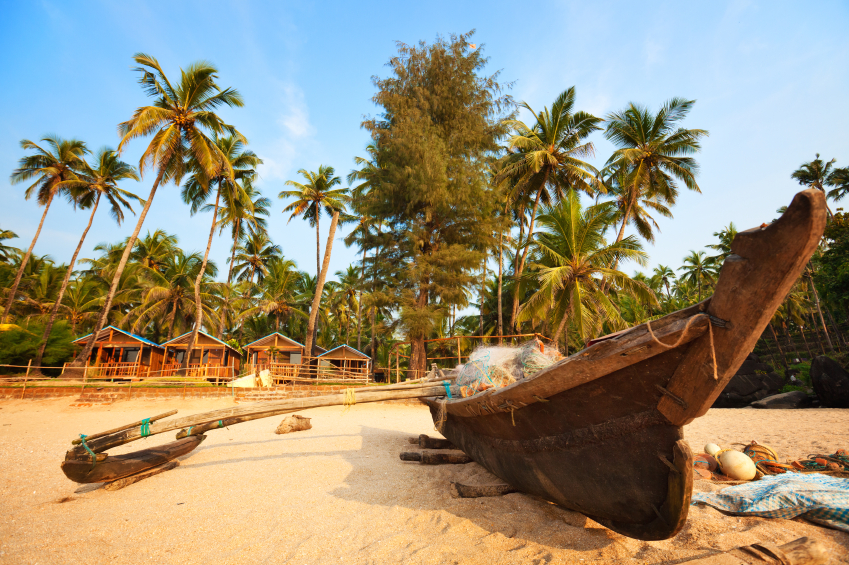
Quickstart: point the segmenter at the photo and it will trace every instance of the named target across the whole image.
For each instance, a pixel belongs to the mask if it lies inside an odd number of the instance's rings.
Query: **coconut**
[[[750,457],[743,453],[731,450],[719,452],[717,459],[723,474],[733,479],[747,481],[751,480],[756,476],[757,470],[756,466]]]
[[[704,448],[704,452],[712,456],[716,456],[715,455],[721,448],[717,445],[713,443],[707,443]]]

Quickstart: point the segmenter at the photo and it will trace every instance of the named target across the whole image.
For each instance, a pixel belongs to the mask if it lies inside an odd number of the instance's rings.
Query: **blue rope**
[[[191,432],[193,428],[193,426],[190,426],[187,431],[186,436],[187,437],[191,435]]]
[[[140,429],[141,437],[147,437],[151,435],[150,432],[150,418],[145,418],[142,422]]]
[[[219,420],[218,425],[219,423],[219,428],[223,428],[224,427],[223,420]]]
[[[448,381],[443,381],[442,383],[446,391],[447,396],[449,399],[453,398],[451,393],[450,386]]]
[[[96,464],[97,460],[96,454],[92,451],[86,443],[86,439],[87,435],[83,434],[79,434],[81,439],[81,443],[87,452],[91,455],[92,459],[92,470]]]

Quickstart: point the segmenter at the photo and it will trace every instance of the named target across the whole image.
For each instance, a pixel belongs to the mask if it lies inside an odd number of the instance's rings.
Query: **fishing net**
[[[474,351],[466,364],[462,366],[456,382],[463,397],[468,397],[492,388],[503,388],[521,379],[528,378],[562,358],[561,354],[553,347],[544,345],[541,341],[535,339],[518,347],[482,347]]]

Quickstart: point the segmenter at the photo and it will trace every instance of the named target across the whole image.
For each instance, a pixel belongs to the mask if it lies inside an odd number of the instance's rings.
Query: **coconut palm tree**
[[[0,262],[8,262],[15,253],[19,251],[17,248],[3,244],[3,241],[18,238],[17,234],[10,230],[6,230],[0,229]]]
[[[518,242],[524,248],[515,273],[516,282],[521,278],[525,264],[540,202],[549,203],[553,195],[561,196],[567,188],[593,193],[598,187],[594,174],[596,169],[582,159],[594,155],[594,145],[586,140],[593,132],[600,129],[601,119],[586,112],[574,110],[576,92],[574,86],[562,92],[555,100],[550,110],[547,106],[538,114],[525,102],[519,105],[534,116],[535,122],[530,126],[519,120],[507,120],[506,125],[515,131],[508,143],[509,154],[503,158],[499,178],[513,177],[516,181],[515,188],[534,200],[526,241]],[[518,311],[518,300],[519,284],[515,290],[513,310],[511,314],[511,328],[515,328],[515,318]]]
[[[144,237],[138,238],[130,255],[130,260],[138,263],[146,268],[162,273],[167,268],[169,259],[178,249],[178,239],[176,235],[172,234],[167,234],[163,229],[158,229],[151,233],[150,232]],[[120,259],[120,253],[116,259],[116,264]],[[123,253],[123,247],[120,252]]]
[[[738,232],[732,221],[728,225],[718,232],[714,232],[713,235],[719,239],[719,243],[707,245],[707,247],[721,252],[719,254],[710,258],[717,265],[721,265],[724,260],[732,253],[731,245]]]
[[[286,185],[295,187],[295,190],[284,190],[279,193],[279,199],[295,199],[292,203],[285,207],[283,212],[292,212],[288,221],[299,215],[303,215],[303,219],[316,228],[316,272],[318,277],[321,268],[320,253],[320,237],[319,226],[322,209],[328,216],[332,216],[334,211],[339,211],[340,215],[346,212],[346,205],[350,200],[347,188],[333,189],[334,186],[341,184],[341,179],[335,175],[335,168],[328,166],[320,165],[317,172],[309,171],[302,169],[297,172],[307,180],[306,184],[290,180],[286,181]]]
[[[608,114],[605,137],[619,148],[608,159],[605,169],[618,171],[628,188],[623,193],[625,199],[617,241],[623,240],[625,227],[632,221],[635,205],[641,200],[654,200],[665,205],[675,205],[678,193],[678,180],[691,190],[701,192],[695,178],[698,172],[698,165],[691,155],[701,150],[700,140],[708,135],[707,130],[682,128],[679,124],[685,119],[696,100],[673,98],[666,102],[657,113],[653,114],[645,107],[632,103],[623,111]]]
[[[556,330],[553,341],[558,342],[569,324],[584,342],[599,332],[603,323],[609,323],[615,327],[623,327],[624,323],[616,305],[605,288],[615,288],[619,292],[632,295],[642,302],[657,305],[656,298],[648,286],[629,277],[622,272],[609,267],[615,262],[631,260],[644,265],[647,257],[636,237],[630,236],[611,244],[605,243],[604,234],[615,217],[608,207],[592,207],[584,209],[576,192],[571,190],[558,205],[544,208],[538,219],[542,229],[535,241],[536,262],[530,266],[534,271],[538,289],[520,309],[518,319],[524,321],[535,319],[548,320]]]
[[[97,314],[100,310],[103,296],[101,287],[95,281],[84,278],[78,278],[71,281],[67,288],[62,305],[62,308],[70,322],[73,335],[77,335],[77,328],[81,325],[86,325],[94,321]]]
[[[115,151],[104,147],[96,154],[93,167],[85,162],[80,168],[81,173],[76,180],[66,180],[59,183],[60,187],[66,189],[74,206],[83,209],[91,208],[88,224],[84,230],[70,261],[53,307],[43,332],[42,339],[35,358],[36,371],[39,373],[45,349],[78,256],[97,211],[101,197],[105,197],[109,204],[111,215],[116,222],[120,226],[124,218],[124,209],[133,210],[128,199],[134,199],[143,205],[145,201],[134,194],[119,187],[117,183],[126,179],[140,180],[135,168],[119,159]]]
[[[217,156],[218,164],[212,176],[203,164],[192,158],[189,166],[193,173],[187,181],[182,192],[182,197],[185,203],[190,204],[192,216],[201,208],[210,210],[206,203],[214,192],[216,198],[212,207],[212,221],[202,263],[195,282],[195,298],[196,308],[195,323],[184,355],[181,370],[187,369],[191,355],[202,321],[202,306],[200,298],[201,281],[204,275],[216,227],[219,221],[219,206],[222,199],[231,204],[236,201],[251,203],[238,181],[244,179],[251,180],[255,174],[255,167],[263,162],[251,151],[245,149],[245,143],[242,137],[234,134],[223,138],[215,135],[213,141],[217,148]]]
[[[698,295],[698,302],[702,301],[702,286],[711,284],[716,280],[717,270],[716,265],[712,259],[707,257],[704,251],[692,251],[683,260],[684,265],[678,269],[684,272],[680,280],[687,282],[696,286]]]
[[[190,320],[195,309],[194,288],[197,277],[203,265],[207,271],[203,274],[208,278],[216,275],[217,269],[213,263],[203,264],[203,256],[198,252],[186,254],[180,249],[167,258],[164,271],[160,272],[149,269],[144,270],[140,276],[140,291],[139,304],[125,314],[120,323],[125,324],[132,322],[132,332],[141,333],[155,318],[164,319],[168,327],[167,342],[175,336],[175,328]],[[202,287],[202,303],[208,322],[217,320],[214,310],[211,288]]]
[[[825,187],[829,182],[832,172],[832,168],[837,159],[826,162],[819,158],[821,154],[817,153],[814,160],[803,164],[791,174],[791,178],[797,181],[800,185],[819,190],[825,193]],[[827,206],[829,217],[834,217],[829,207]]]
[[[269,316],[274,316],[275,322],[274,327],[276,331],[281,331],[281,322],[286,323],[293,314],[304,320],[309,318],[298,302],[298,284],[301,275],[295,262],[281,257],[275,257],[268,265],[268,274],[263,281],[261,292],[258,298],[258,310]]]
[[[255,313],[255,309],[253,306],[255,290],[255,286],[246,281],[234,283],[216,283],[214,293],[214,306],[218,315],[219,322],[217,338],[223,341],[225,330],[234,328],[238,324]]]
[[[283,252],[278,245],[273,244],[265,231],[257,231],[251,233],[247,239],[238,248],[234,259],[235,263],[234,269],[237,280],[253,282],[255,277],[258,284],[262,282],[268,271],[268,264]]]
[[[250,179],[243,179],[239,182],[244,198],[223,202],[219,211],[219,223],[221,231],[230,226],[233,243],[230,257],[227,282],[232,282],[237,247],[248,232],[262,231],[266,230],[267,221],[263,216],[267,217],[270,212],[271,200],[263,196],[253,185]]]
[[[147,168],[156,170],[156,178],[116,270],[104,302],[103,310],[86,345],[73,362],[73,366],[82,366],[90,354],[97,334],[105,324],[124,269],[158,188],[163,183],[173,182],[178,185],[188,170],[190,158],[201,166],[210,178],[216,175],[221,162],[228,163],[209,135],[220,135],[227,131],[230,135],[241,135],[231,126],[226,124],[214,111],[223,105],[241,107],[243,102],[240,94],[232,88],[220,89],[216,83],[218,70],[208,62],[196,62],[181,71],[179,83],[172,84],[155,58],[139,52],[134,57],[141,75],[139,82],[146,94],[155,99],[151,105],[139,107],[130,119],[119,124],[118,131],[122,138],[117,150],[120,154],[131,140],[152,135],[152,139],[140,158],[139,169],[143,175]]]
[[[621,240],[624,235],[624,229],[627,224],[631,224],[642,238],[651,243],[655,242],[655,230],[659,231],[659,227],[651,212],[654,212],[666,218],[672,218],[672,212],[665,203],[665,199],[656,192],[643,190],[639,183],[635,183],[633,177],[634,171],[630,171],[626,168],[607,168],[602,173],[602,182],[606,189],[606,196],[610,197],[617,208],[617,221],[621,226],[617,238]]]
[[[25,191],[25,198],[29,199],[35,194],[38,204],[44,206],[44,211],[30,245],[25,254],[12,285],[0,321],[0,325],[5,322],[17,294],[18,287],[37,240],[54,197],[64,189],[59,185],[63,181],[78,179],[76,170],[83,166],[83,157],[88,151],[84,142],[74,139],[65,140],[52,135],[41,139],[49,147],[46,149],[29,140],[23,140],[19,143],[24,150],[35,150],[36,153],[20,158],[18,168],[14,170],[10,178],[12,185],[36,179]]]
[[[670,282],[675,280],[677,278],[674,272],[669,266],[659,265],[654,268],[652,278],[657,280],[658,284],[666,289],[667,297],[671,299]]]
[[[828,197],[836,201],[840,200],[848,194],[849,194],[849,167],[843,167],[845,168],[834,169],[829,176],[826,182],[827,186],[835,187],[828,192]]]

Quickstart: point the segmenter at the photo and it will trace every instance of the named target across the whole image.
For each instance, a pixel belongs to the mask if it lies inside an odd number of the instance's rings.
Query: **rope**
[[[442,400],[437,401],[438,406],[437,417],[435,421],[434,429],[441,433],[447,420],[447,412],[446,410],[447,398],[442,396]]]
[[[150,430],[150,418],[145,418],[142,422],[140,429],[140,433],[142,438],[147,437],[151,435]]]
[[[97,462],[97,458],[96,454],[92,451],[86,443],[86,439],[87,435],[83,434],[79,434],[81,439],[81,443],[87,452],[91,455],[92,459],[92,469],[94,468]]]
[[[452,394],[450,388],[449,382],[447,381],[443,381],[442,383],[445,389],[446,393],[448,399],[453,399]]]
[[[673,344],[669,345],[662,342],[655,335],[651,327],[650,320],[646,323],[648,331],[654,342],[666,349],[672,349],[678,347],[688,335],[691,324],[696,320],[697,316],[692,316],[688,321],[679,339]],[[715,353],[715,349],[712,331],[712,325],[709,320],[708,324],[708,328],[713,375],[714,380],[718,380],[717,365]]]
[[[187,437],[191,436],[191,432],[194,426],[190,426],[187,431],[186,436]]]

